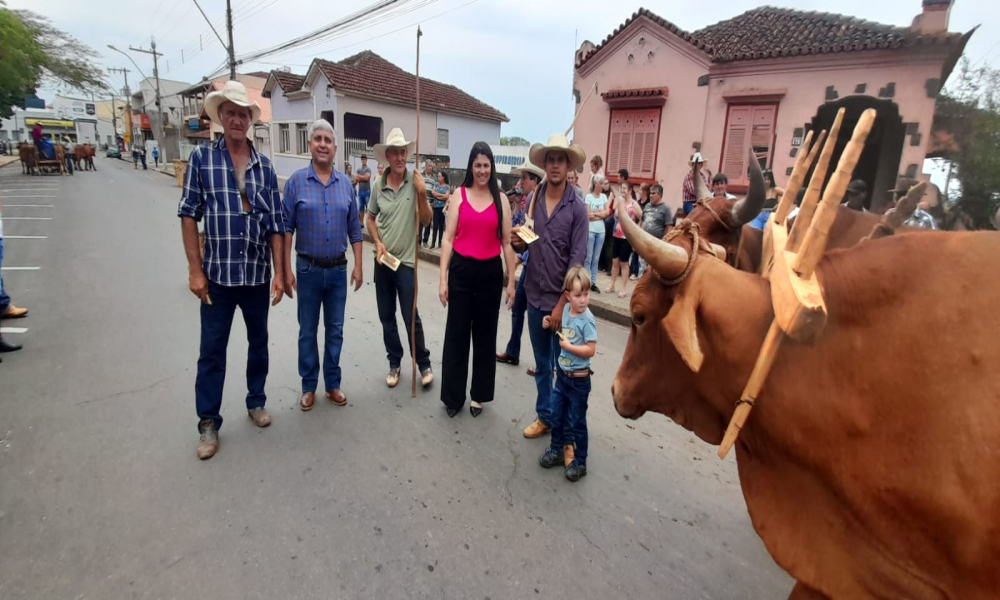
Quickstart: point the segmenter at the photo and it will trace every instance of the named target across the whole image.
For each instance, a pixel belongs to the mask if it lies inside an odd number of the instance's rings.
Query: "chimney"
[[[930,35],[946,33],[948,30],[950,10],[952,4],[952,0],[923,0],[922,4],[923,12],[915,18],[911,30],[916,33],[922,35]]]

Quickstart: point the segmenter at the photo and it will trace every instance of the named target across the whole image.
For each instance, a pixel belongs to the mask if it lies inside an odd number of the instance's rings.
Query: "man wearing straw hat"
[[[406,167],[407,161],[415,146],[415,142],[406,140],[400,128],[393,128],[389,133],[384,144],[375,144],[374,151],[379,166],[386,165],[385,172],[372,182],[366,222],[368,231],[374,242],[376,255],[373,275],[379,316],[382,326],[389,367],[386,383],[391,389],[399,383],[403,348],[400,340],[396,316],[396,303],[398,299],[407,334],[407,347],[413,334],[417,229],[415,218],[419,209],[419,219],[422,227],[430,223],[432,212],[426,196],[425,184],[418,173],[409,173]],[[430,385],[433,380],[429,351],[426,349],[421,321],[418,313],[415,319],[415,355],[423,387]]]
[[[222,422],[220,414],[226,369],[226,354],[235,308],[240,307],[246,325],[248,342],[246,407],[250,418],[257,427],[267,427],[272,421],[265,408],[266,398],[264,390],[269,364],[267,322],[269,305],[277,304],[282,298],[284,277],[282,259],[284,226],[276,174],[269,160],[253,148],[248,133],[261,113],[260,105],[250,101],[244,84],[230,80],[222,90],[210,93],[205,101],[205,111],[212,120],[223,127],[223,138],[192,151],[178,211],[189,269],[190,291],[201,300],[201,339],[195,390],[201,437],[197,448],[199,459],[210,459],[218,449],[218,430]],[[205,224],[204,258],[201,254],[197,223],[203,219]]]
[[[578,144],[570,144],[565,135],[551,135],[546,144],[535,143],[529,150],[529,161],[545,172],[545,180],[535,192],[528,209],[534,232],[540,238],[533,243],[527,265],[524,285],[528,303],[528,327],[536,365],[535,379],[537,391],[536,418],[524,431],[525,438],[537,438],[549,432],[552,424],[551,399],[553,384],[553,370],[559,355],[559,339],[555,333],[561,331],[562,313],[566,300],[563,293],[565,276],[570,267],[584,264],[589,228],[589,214],[583,199],[567,181],[567,174],[585,165],[586,155]],[[514,231],[511,240],[517,252],[523,252],[526,245]],[[543,327],[543,318],[550,316],[550,328]]]

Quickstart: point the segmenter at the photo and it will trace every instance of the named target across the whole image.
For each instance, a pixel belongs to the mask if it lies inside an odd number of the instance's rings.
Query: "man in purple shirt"
[[[567,185],[567,174],[586,163],[586,155],[580,146],[569,143],[564,135],[552,135],[546,145],[534,144],[529,151],[529,162],[545,171],[546,180],[535,192],[529,206],[528,218],[533,220],[533,231],[540,238],[532,244],[524,282],[528,303],[528,327],[536,365],[535,379],[537,388],[536,419],[524,432],[525,438],[537,438],[550,431],[552,422],[551,401],[554,368],[559,355],[559,339],[554,332],[560,331],[563,310],[566,300],[563,293],[564,277],[571,266],[582,265],[586,257],[589,217],[586,205],[573,186]],[[524,252],[525,245],[514,229],[511,240],[517,252]],[[543,318],[550,315],[550,329],[543,328]]]
[[[333,165],[337,150],[333,128],[326,120],[320,119],[311,124],[308,133],[308,144],[312,159],[309,166],[294,173],[285,184],[282,211],[287,230],[285,234],[285,289],[290,298],[298,290],[299,352],[299,373],[302,380],[302,393],[299,404],[301,411],[308,411],[313,408],[319,373],[317,335],[321,306],[324,314],[325,335],[323,369],[326,396],[337,406],[346,406],[347,398],[341,389],[342,372],[339,364],[343,343],[344,318],[347,292],[347,246],[351,245],[354,258],[351,282],[356,292],[362,284],[362,234],[352,178],[336,170]],[[296,268],[291,270],[291,248],[295,232]]]

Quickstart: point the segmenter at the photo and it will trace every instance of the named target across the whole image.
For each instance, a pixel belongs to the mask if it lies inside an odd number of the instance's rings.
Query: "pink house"
[[[772,170],[779,187],[786,182],[806,131],[829,128],[839,107],[848,109],[834,161],[844,146],[860,113],[867,108],[876,108],[879,115],[854,176],[867,182],[874,210],[884,206],[898,176],[918,177],[929,146],[937,95],[956,64],[972,32],[963,35],[947,32],[951,0],[923,0],[923,10],[906,29],[838,15],[763,6],[695,32],[687,32],[642,8],[597,46],[586,40],[575,54],[574,90],[580,112],[574,134],[589,156],[600,154],[605,160],[605,172],[614,180],[620,167],[629,169],[631,181],[662,183],[667,201],[675,209],[680,203],[682,184],[693,148],[700,148],[710,170],[727,174],[732,192],[745,191],[749,145],[763,167]]]

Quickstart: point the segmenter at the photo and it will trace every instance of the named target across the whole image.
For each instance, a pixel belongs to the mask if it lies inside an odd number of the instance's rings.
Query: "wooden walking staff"
[[[416,328],[418,285],[418,269],[420,234],[421,226],[419,212],[419,198],[415,187],[415,221],[416,225],[414,273],[414,297],[412,306],[410,336],[411,346],[410,350],[412,363],[411,390],[411,397],[416,398],[417,361],[416,356]],[[420,40],[422,32],[418,24],[416,48],[416,117],[417,121],[416,130],[415,158],[414,171],[415,175],[419,170],[420,116],[420,78],[419,74],[420,56]]]
[[[789,238],[784,226],[771,221],[767,224],[772,237],[775,264],[770,276],[772,300],[775,315],[766,336],[747,384],[736,407],[718,452],[718,456],[724,459],[734,444],[752,409],[786,336],[799,341],[809,341],[819,334],[826,321],[826,309],[821,289],[815,275],[815,266],[824,253],[828,239],[828,232],[875,119],[875,111],[870,109],[863,113],[841,157],[834,175],[824,193],[815,218],[806,224],[800,215],[793,229],[807,227],[799,253],[791,252]],[[826,174],[823,156],[810,182],[810,191],[819,189]],[[823,151],[828,163],[842,115],[838,115],[838,119]]]

